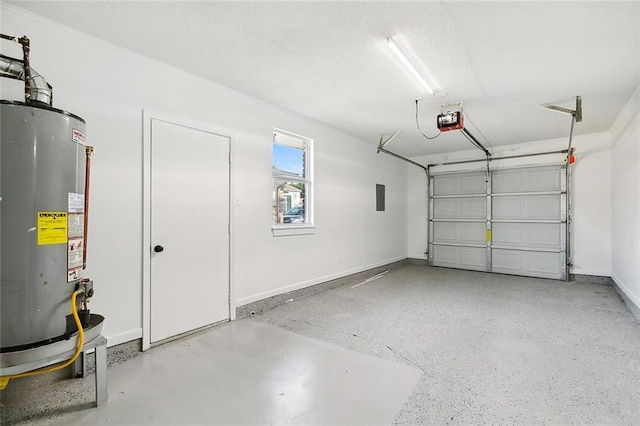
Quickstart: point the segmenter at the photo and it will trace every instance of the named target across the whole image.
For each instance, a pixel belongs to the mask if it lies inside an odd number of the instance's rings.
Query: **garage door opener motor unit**
[[[447,111],[449,112],[442,113],[437,116],[437,126],[438,130],[443,131],[460,130],[464,128],[464,119],[463,115],[461,111]]]

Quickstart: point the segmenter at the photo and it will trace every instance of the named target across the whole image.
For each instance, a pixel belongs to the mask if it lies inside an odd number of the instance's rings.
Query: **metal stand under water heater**
[[[52,87],[29,65],[29,40],[25,37],[17,38],[0,34],[0,38],[22,44],[23,59],[0,55],[0,76],[25,81],[25,102],[0,100],[0,187],[0,262],[1,266],[0,323],[0,389],[4,388],[11,378],[31,376],[61,369],[71,365],[76,369],[88,348],[96,348],[96,364],[98,364],[98,352],[106,354],[106,341],[100,334],[104,317],[89,313],[88,303],[94,291],[92,281],[83,277],[86,260],[90,164],[93,148],[86,145],[85,122],[81,117],[52,107]],[[100,399],[106,398],[106,378],[103,389]],[[98,395],[98,380],[95,388]]]

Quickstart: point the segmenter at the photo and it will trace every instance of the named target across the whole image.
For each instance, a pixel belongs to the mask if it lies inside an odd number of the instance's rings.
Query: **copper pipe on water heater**
[[[86,269],[87,261],[87,252],[88,230],[89,208],[90,182],[91,156],[95,149],[91,146],[85,146],[86,155],[85,176],[85,187],[84,210],[84,234],[83,257],[83,269]]]
[[[30,43],[29,39],[25,35],[17,40],[22,46],[23,52],[23,59],[22,61],[24,69],[24,83],[25,99],[27,103],[31,102],[31,77],[30,56],[29,58],[30,50]]]

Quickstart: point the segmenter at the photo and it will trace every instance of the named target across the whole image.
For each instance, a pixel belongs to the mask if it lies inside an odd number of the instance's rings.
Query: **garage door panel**
[[[560,190],[561,186],[561,169],[555,167],[550,168],[532,168],[527,171],[527,191],[536,192]]]
[[[477,245],[486,243],[486,222],[436,222],[434,225],[434,232],[433,239],[435,243],[471,244]]]
[[[560,251],[562,247],[562,237],[563,227],[558,223],[494,223],[492,231],[492,242],[493,246],[550,250],[555,250]]]
[[[434,176],[434,195],[438,196],[443,195],[459,195],[484,194],[486,191],[485,173],[462,173],[460,174]]]
[[[498,170],[493,172],[492,183],[492,189],[494,194],[505,193],[537,192],[559,191],[561,187],[561,169],[556,166],[552,167],[539,167],[519,169]]]
[[[520,252],[516,251],[506,250],[501,250],[493,249],[492,252],[492,270],[495,272],[511,273],[514,274],[520,272],[522,268]]]
[[[494,249],[492,252],[492,271],[495,272],[544,278],[557,279],[563,278],[564,265],[562,261],[562,254],[558,253],[525,251]]]
[[[430,210],[431,227],[430,240],[430,263],[439,266],[557,279],[566,278],[566,169],[560,165],[495,170],[491,172],[491,186],[487,187],[485,172],[463,172],[444,175],[437,175],[432,178]],[[491,227],[491,232],[487,234],[487,226]],[[486,248],[488,236],[490,244]]]
[[[434,208],[434,219],[486,219],[486,197],[475,197],[473,198],[457,198],[435,199],[433,204]]]
[[[560,202],[560,194],[556,195],[529,195],[511,196],[493,197],[492,202],[492,211],[494,220],[560,220],[561,215]]]
[[[466,269],[480,271],[486,271],[486,249],[482,248],[451,246],[446,246],[436,245],[434,246],[433,261],[433,265],[436,266],[448,267],[460,269]]]

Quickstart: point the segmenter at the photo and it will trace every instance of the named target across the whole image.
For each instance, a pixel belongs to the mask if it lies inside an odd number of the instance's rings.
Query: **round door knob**
[[[154,248],[154,250],[156,253],[160,253],[160,252],[164,251],[164,247],[160,245],[156,245]]]

